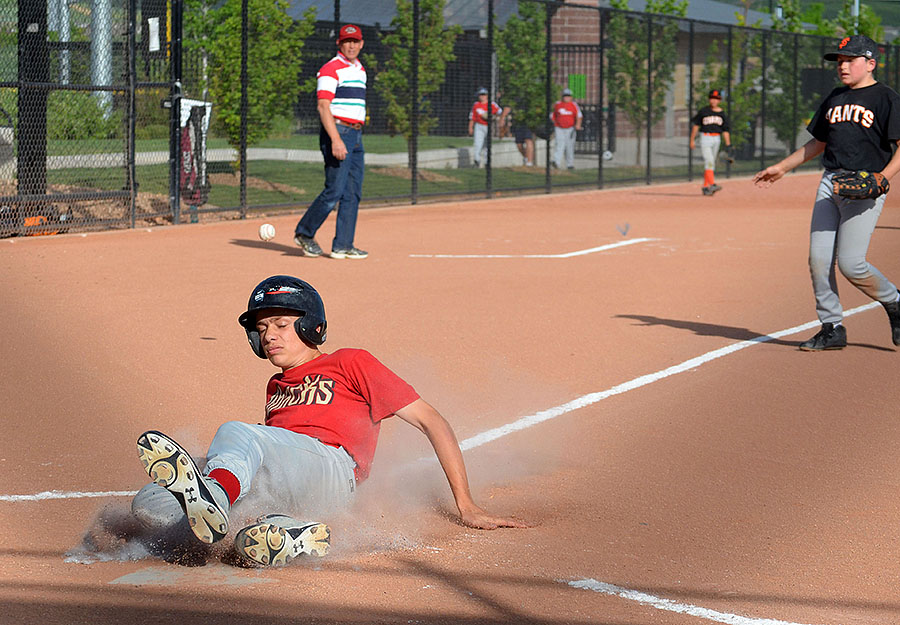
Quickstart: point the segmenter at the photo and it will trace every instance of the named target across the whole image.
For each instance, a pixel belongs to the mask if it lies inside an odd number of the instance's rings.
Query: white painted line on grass
[[[606,390],[588,394],[570,401],[564,404],[522,417],[508,424],[491,429],[459,442],[463,451],[475,448],[508,435],[528,428],[598,402],[609,397],[627,392],[666,378],[698,367],[709,362],[752,346],[790,335],[819,326],[820,322],[814,321],[762,336],[732,344],[707,353],[654,373],[644,375]],[[92,497],[119,496],[133,496],[137,491],[77,492],[47,491],[31,495],[0,495],[0,501],[33,501],[53,499],[72,499]],[[846,318],[879,306],[877,301],[843,312]]]
[[[673,600],[657,597],[652,595],[587,578],[574,581],[561,581],[575,588],[589,590],[599,593],[616,596],[658,609],[683,614],[730,625],[803,625],[798,623],[766,618],[754,618],[717,611],[690,604],[679,603]]]
[[[596,253],[630,245],[651,241],[660,240],[655,238],[636,238],[583,250],[559,254],[410,254],[409,257],[416,258],[444,258],[463,259],[486,258],[527,258],[531,259],[540,258],[568,258]]]

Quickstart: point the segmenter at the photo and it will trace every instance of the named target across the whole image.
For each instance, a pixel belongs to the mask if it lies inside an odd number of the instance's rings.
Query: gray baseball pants
[[[554,162],[557,167],[562,167],[564,158],[566,167],[574,167],[574,154],[576,135],[575,126],[567,128],[555,127],[554,132],[556,145],[555,148]]]
[[[847,280],[872,299],[886,304],[897,299],[897,287],[865,259],[871,237],[883,207],[885,194],[874,200],[850,200],[834,194],[831,179],[837,170],[826,170],[820,181],[812,214],[810,231],[809,264],[819,320],[823,323],[840,323],[843,317],[843,311],[839,298],[836,278],[835,263]]]
[[[328,446],[314,438],[282,428],[234,421],[229,421],[220,426],[209,448],[205,474],[219,467],[228,470],[238,479],[241,489],[240,501],[246,496],[267,512],[321,512],[345,507],[351,502],[355,488],[354,461],[344,449]]]

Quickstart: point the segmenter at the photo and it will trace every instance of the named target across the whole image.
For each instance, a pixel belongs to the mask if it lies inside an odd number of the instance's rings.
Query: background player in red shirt
[[[567,169],[574,169],[574,153],[576,134],[582,127],[583,115],[579,106],[574,101],[571,90],[567,88],[562,91],[562,98],[554,104],[550,117],[554,125],[554,134],[556,146],[553,166],[558,168],[562,166],[563,157],[565,158]]]
[[[265,425],[231,421],[220,426],[209,448],[207,464],[202,472],[186,450],[165,434],[152,430],[138,437],[138,454],[155,484],[148,485],[136,496],[132,506],[137,518],[164,517],[170,523],[183,522],[185,514],[196,537],[209,544],[227,536],[232,506],[252,490],[266,493],[266,504],[274,511],[237,532],[234,542],[237,553],[248,562],[263,565],[283,565],[300,554],[325,555],[330,543],[330,531],[324,523],[299,521],[285,513],[329,510],[349,505],[357,485],[368,477],[382,420],[395,414],[427,436],[448,480],[461,523],[473,528],[526,527],[522,522],[490,514],[478,506],[471,495],[462,453],[452,428],[444,418],[411,387],[364,349],[341,349],[329,354],[319,350],[326,337],[325,309],[319,294],[307,283],[291,276],[273,276],[260,283],[252,292],[247,310],[239,318],[254,352],[282,370],[268,381]]]
[[[488,131],[488,90],[482,87],[476,93],[477,100],[473,105],[469,115],[468,134],[473,137],[473,163],[475,167],[479,167],[483,159],[485,148],[485,141]],[[491,102],[490,105],[491,116],[495,116],[503,112],[496,102]]]

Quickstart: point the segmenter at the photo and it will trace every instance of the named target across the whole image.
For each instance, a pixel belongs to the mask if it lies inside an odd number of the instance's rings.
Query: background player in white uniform
[[[690,148],[695,149],[695,142],[698,132],[700,133],[700,147],[704,162],[704,184],[701,191],[705,195],[712,195],[722,188],[715,183],[714,175],[717,156],[723,139],[727,148],[731,147],[730,127],[728,120],[720,104],[722,97],[720,90],[714,89],[709,92],[709,106],[700,109],[692,120],[692,126],[689,140]]]
[[[554,104],[550,117],[554,125],[554,136],[556,145],[553,165],[558,168],[562,166],[563,158],[568,169],[574,169],[574,155],[576,132],[581,130],[583,117],[580,107],[574,101],[571,90],[567,88],[562,91],[562,98]]]
[[[154,483],[140,491],[131,505],[136,516],[150,526],[183,523],[186,516],[194,535],[204,543],[214,543],[228,535],[230,518],[241,516],[231,507],[250,494],[264,492],[263,504],[272,512],[237,532],[234,543],[237,553],[249,563],[278,566],[303,553],[324,556],[329,544],[329,528],[323,523],[297,520],[287,514],[314,514],[350,503],[357,484],[368,478],[382,419],[395,415],[422,431],[430,442],[446,476],[462,523],[473,528],[526,527],[522,522],[489,514],[473,502],[462,454],[450,424],[409,385],[363,349],[341,349],[329,354],[319,350],[327,335],[324,304],[312,285],[291,276],[272,276],[253,288],[246,311],[239,318],[254,352],[281,370],[267,382],[265,424],[231,421],[221,425],[209,447],[207,464],[202,472],[188,453],[166,434],[148,430],[138,438],[138,454]]]
[[[846,331],[842,324],[843,311],[838,295],[835,271],[835,260],[843,275],[861,291],[884,306],[891,324],[893,344],[900,345],[900,297],[896,286],[865,260],[869,243],[883,206],[885,194],[873,199],[849,199],[836,194],[832,180],[835,175],[847,171],[878,172],[888,180],[900,170],[900,152],[896,148],[900,143],[900,96],[890,88],[876,81],[873,74],[877,64],[877,45],[862,34],[843,39],[836,51],[823,55],[826,60],[837,62],[838,77],[844,86],[835,89],[824,100],[807,128],[814,138],[782,161],[756,174],[755,181],[759,186],[769,186],[794,168],[821,154],[825,170],[818,188],[811,221],[809,265],[821,329],[815,336],[800,345],[800,349],[811,351],[844,348],[847,344]]]

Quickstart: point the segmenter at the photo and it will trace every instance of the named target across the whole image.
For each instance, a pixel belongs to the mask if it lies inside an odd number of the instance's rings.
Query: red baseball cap
[[[351,24],[346,24],[339,30],[338,43],[347,40],[363,40],[361,29],[358,26]]]

